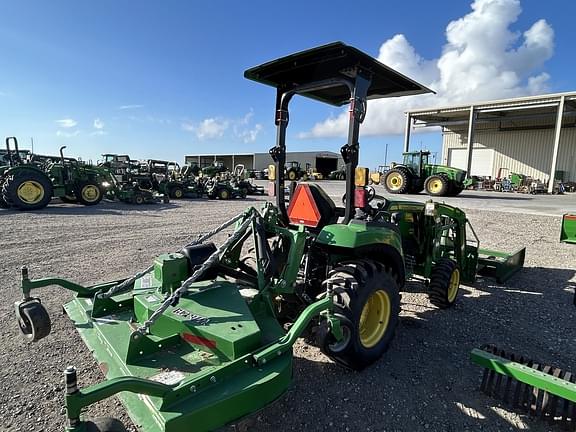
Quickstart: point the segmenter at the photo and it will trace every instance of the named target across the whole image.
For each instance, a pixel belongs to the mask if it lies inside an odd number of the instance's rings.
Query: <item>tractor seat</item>
[[[302,224],[312,229],[321,230],[325,225],[336,223],[338,219],[338,214],[336,206],[332,199],[326,193],[321,187],[314,183],[307,182],[298,184],[291,199],[288,209],[288,214],[291,224],[295,225]],[[317,218],[317,224],[313,219]],[[317,210],[317,216],[315,210]]]

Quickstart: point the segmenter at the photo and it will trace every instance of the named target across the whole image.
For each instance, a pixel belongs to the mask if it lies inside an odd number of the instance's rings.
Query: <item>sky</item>
[[[576,2],[529,0],[459,0],[398,2],[333,0],[328,2],[212,1],[196,2],[181,0],[151,1],[103,0],[93,1],[61,0],[23,0],[0,3],[0,131],[5,136],[17,136],[22,148],[30,148],[33,139],[35,153],[54,154],[65,144],[67,155],[97,161],[102,153],[128,154],[135,159],[157,158],[184,162],[184,154],[266,151],[275,144],[274,106],[275,89],[242,78],[248,68],[291,53],[337,40],[352,45],[436,91],[436,94],[370,101],[360,137],[360,162],[369,169],[401,158],[405,110],[544,93],[576,91],[575,27],[572,22],[576,12]],[[288,150],[338,150],[346,139],[346,108],[332,107],[301,97],[292,100],[287,142]],[[439,151],[441,144],[441,132],[419,132],[412,135],[412,147]]]

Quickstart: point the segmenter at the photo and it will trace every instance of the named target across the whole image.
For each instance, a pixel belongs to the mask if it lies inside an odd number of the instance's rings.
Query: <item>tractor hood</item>
[[[435,92],[376,60],[363,52],[341,42],[334,42],[280,58],[246,70],[244,74],[245,78],[269,85],[285,91],[295,87],[318,81],[328,80],[344,76],[353,78],[359,69],[371,73],[372,79],[367,98],[372,99],[430,93]],[[349,103],[350,99],[349,89],[343,86],[318,89],[299,93],[305,96],[333,105],[339,106]]]

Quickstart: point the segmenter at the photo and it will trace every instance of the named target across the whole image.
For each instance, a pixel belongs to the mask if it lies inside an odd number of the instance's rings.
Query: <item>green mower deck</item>
[[[261,339],[275,340],[283,335],[281,329],[258,325],[242,298],[232,286],[223,286],[217,291],[212,290],[195,294],[166,314],[168,320],[180,323],[181,329],[179,333],[167,330],[164,337],[143,336],[139,339],[133,339],[132,311],[126,308],[131,303],[130,296],[120,296],[115,302],[124,302],[123,307],[110,314],[90,319],[94,302],[88,298],[79,297],[65,305],[65,310],[87,346],[92,352],[108,380],[121,379],[124,384],[117,389],[128,389],[118,394],[134,423],[144,432],[170,432],[186,430],[192,424],[194,432],[211,430],[261,408],[282,395],[292,380],[292,354],[288,350],[265,364],[255,366],[250,350],[257,348]],[[70,417],[93,398],[97,400],[114,386],[112,380],[68,396],[67,404]],[[151,311],[156,301],[155,291],[144,290],[135,297],[135,302],[141,301]],[[148,391],[148,382],[137,382],[134,377],[165,385]],[[196,312],[196,326],[184,322]],[[269,329],[268,334],[260,334],[262,329]],[[212,322],[204,324],[201,319],[208,319]],[[157,326],[170,325],[159,321]],[[220,303],[219,308],[214,308],[214,303]]]
[[[560,238],[560,242],[576,244],[576,215],[572,214],[564,214],[562,221]]]

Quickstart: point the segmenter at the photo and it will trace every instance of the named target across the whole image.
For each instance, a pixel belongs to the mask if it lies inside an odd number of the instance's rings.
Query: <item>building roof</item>
[[[565,100],[564,111],[564,118],[572,117],[576,123],[576,92],[567,92],[563,93],[548,94],[533,96],[496,100],[476,102],[433,108],[428,108],[406,111],[415,121],[414,126],[447,126],[468,123],[471,105],[477,114],[477,123],[484,123],[498,121],[519,121],[538,120],[541,124],[554,123],[556,118],[558,105],[563,96]]]

